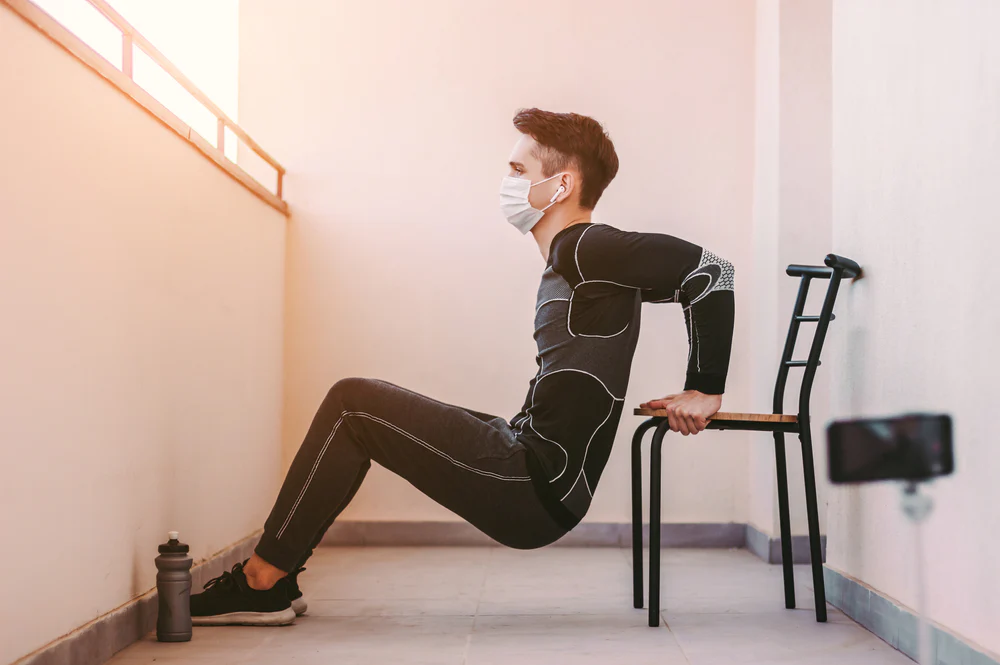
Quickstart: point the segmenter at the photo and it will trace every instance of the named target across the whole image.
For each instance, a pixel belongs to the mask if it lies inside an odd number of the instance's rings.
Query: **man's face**
[[[544,175],[541,162],[533,153],[538,145],[531,136],[522,135],[514,147],[509,159],[509,176],[528,180],[534,184],[549,176]],[[557,190],[560,183],[561,178],[555,178],[529,190],[529,201],[532,206],[539,210],[546,207]]]

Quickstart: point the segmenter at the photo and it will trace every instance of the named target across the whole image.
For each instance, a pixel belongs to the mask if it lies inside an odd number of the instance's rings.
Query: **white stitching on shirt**
[[[533,431],[537,435],[543,439],[555,445],[564,453],[566,460],[564,468],[550,483],[559,478],[565,471],[568,467],[569,463],[569,458],[568,451],[562,445],[555,441],[544,436],[533,427],[531,409],[534,406],[535,394],[538,385],[543,376],[547,376],[547,374],[541,374],[541,367],[539,373],[535,378],[535,382],[532,387],[531,399],[531,403],[526,411],[527,416],[526,423],[527,427]],[[517,435],[519,436],[523,431],[523,428],[519,428]]]
[[[579,247],[582,240],[587,231],[593,226],[589,226],[581,232],[574,250],[574,259],[578,269],[579,275],[580,273],[581,282],[585,281],[579,261],[578,254]]]
[[[564,298],[552,298],[542,303],[536,307],[535,314],[541,309],[541,307],[551,302],[562,301],[567,301],[570,299]]]
[[[589,492],[589,485],[585,477],[585,464],[590,445],[597,433],[609,419],[614,410],[614,402],[612,406],[604,420],[594,431],[589,439],[583,455],[580,472],[569,490],[560,501],[564,501],[574,489],[581,476],[584,476]],[[591,492],[591,499],[593,496]]]
[[[692,309],[691,315],[691,319],[694,331],[695,342],[696,346],[696,359],[697,371],[701,373],[700,360],[700,338],[698,333],[697,322],[695,318],[693,310]]]
[[[560,368],[547,373],[540,376],[539,379],[561,372],[570,371],[578,372],[586,374],[592,377],[600,383],[601,385],[615,401],[624,401],[624,398],[617,397],[609,390],[604,382],[597,376],[585,370],[574,368]]]
[[[631,321],[627,322],[624,328],[616,333],[609,335],[586,334],[582,333],[574,333],[571,328],[571,316],[573,296],[575,295],[575,288],[574,288],[568,301],[568,307],[566,323],[566,327],[567,331],[571,337],[611,338],[624,333],[628,328]]]
[[[688,323],[689,345],[689,351],[687,359],[687,363],[689,364],[691,359],[694,338],[692,325],[693,321],[693,312],[690,312],[687,323]]]
[[[573,287],[574,290],[580,286],[589,283],[610,283],[627,288],[641,290],[653,290],[654,287],[642,287],[634,286],[623,284],[609,280],[597,279],[591,279],[582,281],[575,287]]]
[[[712,293],[718,291],[734,291],[734,267],[730,262],[703,248],[698,266],[681,283],[682,288],[691,279],[697,277],[705,277],[709,278],[709,283],[700,294],[691,300],[690,305],[695,304]],[[700,271],[707,265],[716,266],[719,270],[719,275],[715,276],[709,273]]]
[[[547,373],[538,375],[532,388],[531,404],[526,411],[528,415],[527,426],[540,437],[556,445],[563,452],[566,457],[566,463],[563,469],[554,478],[549,481],[551,483],[559,479],[569,467],[569,455],[565,448],[557,442],[546,437],[536,430],[533,425],[533,414],[529,413],[534,405],[535,393],[538,385],[543,378],[560,372],[571,371],[586,374],[597,380],[600,384],[614,401],[624,401],[624,398],[619,398],[613,395],[604,382],[597,376],[587,371],[574,368],[561,368]],[[591,437],[591,441],[596,433],[604,423],[603,421]],[[518,436],[523,431],[519,429]],[[584,462],[586,458],[586,451],[584,457]]]

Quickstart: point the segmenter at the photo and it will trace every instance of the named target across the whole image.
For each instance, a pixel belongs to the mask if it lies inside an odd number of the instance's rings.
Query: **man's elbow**
[[[731,262],[711,252],[704,250],[701,265],[696,272],[710,275],[710,283],[705,286],[705,295],[711,292],[720,291],[734,291],[735,277],[735,267]]]
[[[725,290],[734,291],[735,281],[735,268],[733,264],[724,258],[716,257],[718,260],[719,276],[716,284],[714,290]]]

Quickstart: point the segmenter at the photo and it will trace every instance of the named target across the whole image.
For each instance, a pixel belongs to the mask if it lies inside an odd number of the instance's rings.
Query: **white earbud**
[[[550,200],[550,203],[554,203],[558,196],[565,191],[565,187],[562,185],[560,185],[556,192]]]

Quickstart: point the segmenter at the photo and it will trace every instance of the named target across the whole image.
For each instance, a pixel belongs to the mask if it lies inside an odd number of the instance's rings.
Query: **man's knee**
[[[339,380],[332,386],[328,392],[328,398],[336,398],[342,400],[346,397],[357,395],[366,389],[370,384],[370,379],[358,377],[347,377]]]
[[[320,413],[324,414],[324,422],[334,423],[334,433],[339,429],[350,431],[350,435],[346,437],[336,437],[336,441],[341,442],[352,441],[356,444],[363,444],[363,437],[364,424],[361,419],[349,415],[370,411],[373,400],[378,398],[371,393],[375,382],[371,379],[359,377],[347,377],[339,380],[331,386],[320,408]]]
[[[377,413],[386,400],[383,384],[375,379],[359,377],[347,377],[339,380],[330,388],[321,408],[325,412],[337,418],[342,417],[349,413]],[[345,426],[359,435],[361,425],[356,418],[345,418]]]

